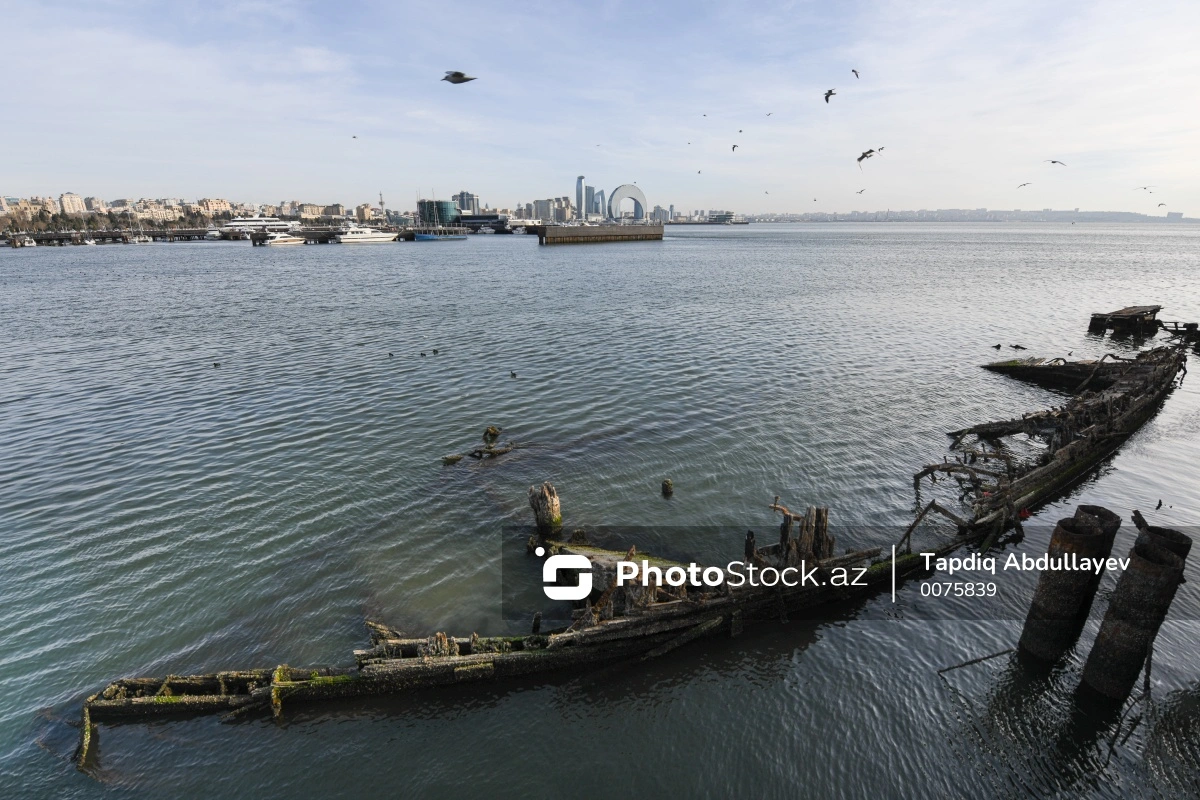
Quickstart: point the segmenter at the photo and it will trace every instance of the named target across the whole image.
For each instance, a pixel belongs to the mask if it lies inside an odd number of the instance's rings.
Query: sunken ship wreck
[[[826,509],[813,507],[795,514],[776,499],[768,507],[781,516],[778,541],[759,544],[750,533],[742,546],[745,563],[778,570],[807,565],[817,580],[789,588],[781,585],[704,588],[633,583],[617,585],[617,563],[625,560],[666,570],[680,564],[631,549],[624,552],[593,547],[583,535],[561,539],[562,521],[558,494],[550,484],[531,487],[529,497],[538,527],[528,546],[533,556],[583,555],[591,562],[593,591],[575,607],[571,624],[544,632],[536,615],[526,636],[412,636],[385,625],[369,622],[370,647],[355,651],[353,666],[312,668],[287,666],[117,680],[84,700],[78,763],[84,769],[94,757],[98,723],[119,724],[167,716],[220,713],[231,719],[254,713],[282,715],[289,706],[348,697],[413,691],[616,662],[633,662],[662,657],[695,640],[718,635],[737,636],[748,621],[785,619],[789,613],[818,605],[869,596],[910,578],[927,575],[912,548],[912,532],[932,511],[951,519],[957,531],[942,538],[934,550],[939,554],[991,540],[1090,472],[1153,415],[1185,369],[1186,351],[1180,347],[1158,347],[1128,359],[1112,356],[1092,362],[1027,361],[987,365],[992,370],[1054,387],[1072,386],[1065,404],[1006,420],[982,423],[950,432],[952,443],[944,461],[924,467],[913,476],[918,514],[890,554],[877,547],[836,555]],[[940,496],[921,507],[920,492],[927,480]]]

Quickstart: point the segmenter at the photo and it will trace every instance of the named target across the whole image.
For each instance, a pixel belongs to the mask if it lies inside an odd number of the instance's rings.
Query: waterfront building
[[[95,197],[88,197],[84,199],[85,208],[90,212],[95,213],[104,213],[107,209],[106,203],[102,199]]]
[[[323,209],[323,215],[330,217],[345,217],[347,213],[345,206],[339,203],[336,203],[325,206]]]
[[[419,199],[418,204],[418,216],[422,225],[430,226],[437,225],[453,225],[457,223],[460,215],[459,209],[454,201]]]

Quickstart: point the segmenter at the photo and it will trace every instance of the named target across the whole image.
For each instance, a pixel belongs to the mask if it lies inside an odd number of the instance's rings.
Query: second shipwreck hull
[[[1062,406],[1027,414],[1020,418],[980,424],[952,432],[954,459],[927,466],[914,475],[914,487],[919,493],[924,478],[936,483],[938,475],[948,476],[957,486],[959,502],[971,510],[961,524],[971,529],[1017,522],[1032,509],[1054,498],[1108,456],[1155,413],[1186,364],[1186,351],[1176,347],[1159,347],[1139,354],[1133,359],[1106,358],[1095,362],[1075,362],[1026,360],[1012,370],[990,368],[1047,386],[1068,385],[1086,371],[1072,398]]]

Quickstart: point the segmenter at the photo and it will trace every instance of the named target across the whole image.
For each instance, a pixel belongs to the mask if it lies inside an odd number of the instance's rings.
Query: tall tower
[[[581,175],[577,177],[576,194],[576,205],[577,213],[581,215],[586,214],[584,203],[584,188],[585,176]]]

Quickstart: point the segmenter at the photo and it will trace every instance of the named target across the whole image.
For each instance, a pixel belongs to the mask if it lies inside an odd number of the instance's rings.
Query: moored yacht
[[[334,241],[342,244],[391,242],[396,240],[398,234],[355,225],[344,229],[334,237]]]
[[[305,238],[288,233],[282,232],[272,232],[267,234],[262,244],[271,246],[284,245],[300,245],[305,243]]]

